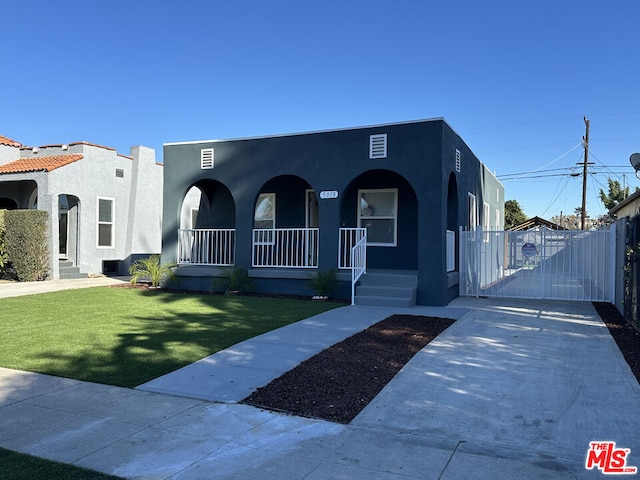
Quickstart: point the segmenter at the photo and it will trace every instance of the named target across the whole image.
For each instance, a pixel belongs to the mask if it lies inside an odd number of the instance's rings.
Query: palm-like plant
[[[149,278],[151,282],[151,287],[157,288],[165,278],[168,278],[175,283],[177,279],[172,269],[177,265],[169,262],[161,264],[159,255],[152,255],[147,258],[141,259],[134,262],[129,268],[129,272],[132,276],[130,282],[135,285],[140,278]]]

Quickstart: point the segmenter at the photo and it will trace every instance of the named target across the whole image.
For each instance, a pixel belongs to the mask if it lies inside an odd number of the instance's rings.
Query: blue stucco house
[[[207,291],[215,277],[231,266],[246,268],[258,292],[311,295],[308,279],[317,272],[337,270],[340,286],[332,296],[349,298],[354,291],[355,303],[399,305],[444,305],[458,295],[457,237],[460,229],[500,230],[504,223],[504,188],[444,119],[438,118],[381,125],[255,138],[168,143],[164,145],[163,261],[175,262],[181,288]]]

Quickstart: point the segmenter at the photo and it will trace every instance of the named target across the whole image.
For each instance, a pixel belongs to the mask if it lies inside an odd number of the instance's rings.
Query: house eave
[[[327,133],[354,130],[360,130],[410,124],[430,122],[437,121],[441,121],[448,124],[443,117],[435,117],[431,118],[421,119],[397,122],[378,124],[360,126],[348,127],[310,131],[279,134],[221,139],[187,141],[181,142],[172,142],[164,143],[163,146],[172,146],[187,145],[204,144],[237,141],[242,141],[264,139],[288,137]]]

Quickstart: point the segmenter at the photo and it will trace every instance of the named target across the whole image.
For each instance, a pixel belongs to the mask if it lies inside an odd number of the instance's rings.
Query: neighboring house
[[[308,278],[315,273],[338,269],[341,286],[334,296],[348,298],[351,294],[351,268],[363,263],[357,255],[365,249],[367,274],[359,279],[355,303],[406,305],[444,305],[458,295],[457,239],[460,228],[499,230],[504,226],[504,188],[443,118],[366,127],[232,140],[173,143],[164,144],[163,261],[176,262],[181,288],[206,291],[224,266],[246,267],[258,292],[309,295]],[[356,243],[366,235],[366,247]]]
[[[508,230],[512,231],[516,231],[539,230],[543,229],[552,230],[564,230],[561,226],[557,224],[540,217],[536,216],[526,220],[517,225],[515,225]]]
[[[47,211],[49,215],[49,246],[51,254],[51,278],[102,273],[109,274],[126,274],[130,263],[139,257],[161,252],[162,181],[163,167],[155,161],[155,150],[140,146],[132,147],[130,156],[120,155],[114,149],[84,142],[36,147],[24,147],[19,143],[0,135],[0,209],[35,209]]]
[[[638,190],[619,203],[609,211],[610,216],[614,218],[621,219],[625,217],[634,217],[640,213],[640,190]]]

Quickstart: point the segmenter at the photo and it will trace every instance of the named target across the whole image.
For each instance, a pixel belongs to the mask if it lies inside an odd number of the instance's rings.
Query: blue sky
[[[436,117],[444,117],[488,167],[500,175],[538,170],[537,174],[504,182],[507,199],[517,199],[528,215],[550,216],[572,212],[581,202],[581,177],[545,176],[569,170],[539,171],[570,168],[583,159],[580,144],[585,131],[583,115],[591,120],[590,147],[595,175],[589,175],[588,213],[593,217],[605,212],[595,193],[611,176],[634,187],[640,186],[628,162],[629,155],[640,150],[640,3],[632,0],[541,0],[537,2],[449,0],[353,1],[170,1],[158,0],[58,1],[21,0],[4,5],[0,41],[4,56],[0,86],[3,92],[0,134],[30,146],[85,141],[113,147],[126,155],[133,144],[152,147],[161,161],[163,142],[246,137],[349,127]]]

